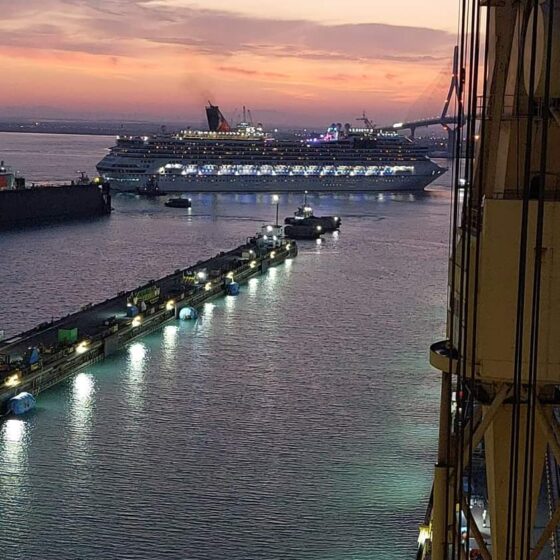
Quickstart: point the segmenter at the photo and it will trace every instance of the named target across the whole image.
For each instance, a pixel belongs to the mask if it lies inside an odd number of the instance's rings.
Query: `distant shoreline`
[[[161,127],[157,125],[137,125],[132,124],[124,126],[118,125],[113,126],[102,124],[98,126],[92,125],[77,125],[69,123],[60,124],[56,123],[43,123],[39,126],[17,123],[0,123],[0,132],[7,133],[38,134],[47,134],[101,136],[115,136],[121,134],[145,135],[157,133],[161,131]]]
[[[66,135],[71,135],[94,136],[114,136],[118,133],[112,133],[101,131],[79,131],[41,130],[28,130],[30,129],[17,130],[10,128],[4,128],[0,126],[0,133],[27,134],[43,134]]]

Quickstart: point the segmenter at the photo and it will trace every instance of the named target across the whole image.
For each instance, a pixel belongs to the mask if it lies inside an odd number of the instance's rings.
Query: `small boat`
[[[173,208],[191,208],[191,199],[187,198],[170,198],[165,202],[165,206]]]
[[[294,213],[294,217],[289,217],[285,218],[285,224],[292,225],[321,226],[324,232],[331,232],[339,229],[341,224],[341,219],[337,216],[328,216],[320,217],[314,215],[312,207],[309,206],[305,196],[303,205],[299,207],[297,211]]]

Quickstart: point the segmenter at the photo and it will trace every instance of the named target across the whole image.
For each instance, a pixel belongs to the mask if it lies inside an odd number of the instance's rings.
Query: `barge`
[[[262,233],[248,239],[243,245],[187,268],[178,270],[158,280],[154,280],[129,292],[123,292],[96,305],[87,304],[79,311],[57,320],[42,324],[33,329],[0,342],[0,413],[6,413],[9,400],[24,391],[34,396],[66,379],[82,368],[120,351],[131,341],[185,315],[182,310],[197,309],[212,299],[226,294],[235,295],[238,288],[228,287],[233,283],[238,285],[297,255],[298,249],[294,241]]]
[[[2,161],[0,165],[0,230],[25,227],[47,222],[54,222],[84,219],[107,215],[111,213],[111,197],[109,184],[100,180],[91,182],[84,174],[78,181],[63,185],[38,185],[26,186],[25,179],[16,176]]]

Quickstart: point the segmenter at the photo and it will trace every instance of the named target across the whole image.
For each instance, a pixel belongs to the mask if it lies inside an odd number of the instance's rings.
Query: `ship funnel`
[[[209,130],[215,132],[229,132],[231,128],[228,122],[220,111],[218,106],[212,105],[209,101],[206,110]]]

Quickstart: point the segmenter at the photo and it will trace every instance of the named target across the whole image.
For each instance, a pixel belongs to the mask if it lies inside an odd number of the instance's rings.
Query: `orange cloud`
[[[219,10],[197,9],[181,0],[83,0],[76,2],[57,0],[27,0],[7,7],[0,23],[0,62],[15,87],[0,89],[0,106],[8,107],[10,112],[46,106],[61,114],[78,116],[93,113],[117,117],[126,117],[202,119],[202,104],[209,98],[225,107],[249,105],[264,123],[320,123],[353,118],[365,108],[381,121],[398,120],[449,63],[454,35],[442,30],[375,23],[329,23],[308,19],[267,19],[263,16]],[[436,99],[443,99],[445,86],[438,85],[431,101],[435,113],[439,109]]]

